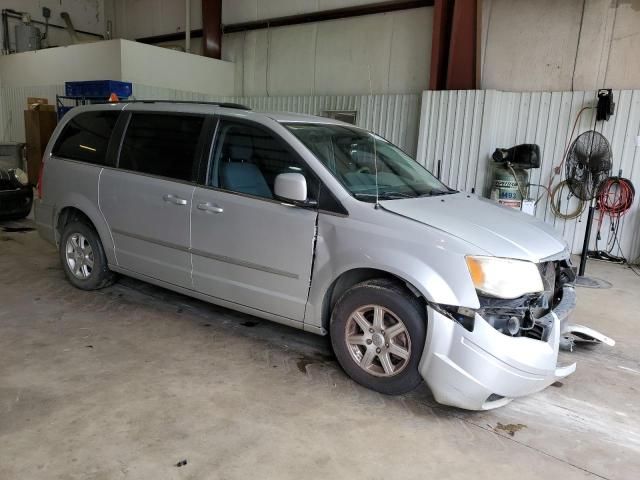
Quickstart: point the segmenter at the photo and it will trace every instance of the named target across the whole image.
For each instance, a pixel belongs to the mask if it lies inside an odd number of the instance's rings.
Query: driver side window
[[[304,175],[307,181],[308,197],[315,199],[318,193],[318,182],[309,169],[298,161],[293,152],[265,128],[249,125],[245,123],[226,120],[221,120],[218,130],[216,143],[213,154],[208,182],[211,186],[234,192],[270,199],[274,199],[274,186],[276,176],[282,173],[300,173]]]

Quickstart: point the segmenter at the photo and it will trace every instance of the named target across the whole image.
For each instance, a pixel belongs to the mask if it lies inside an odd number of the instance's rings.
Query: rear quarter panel
[[[47,159],[43,179],[43,199],[39,204],[35,221],[44,225],[51,225],[56,244],[60,242],[59,234],[56,228],[60,214],[64,208],[71,207],[76,208],[82,212],[91,220],[101,239],[109,263],[116,264],[116,260],[114,250],[114,246],[110,230],[99,208],[99,179],[103,167],[82,162],[61,159],[53,156]]]

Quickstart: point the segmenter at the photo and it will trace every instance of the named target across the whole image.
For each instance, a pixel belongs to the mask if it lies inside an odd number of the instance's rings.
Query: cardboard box
[[[49,105],[47,98],[37,97],[27,97],[27,106],[29,110],[52,111],[56,111],[55,105]]]
[[[55,105],[43,104],[36,104],[38,103],[29,105],[29,109],[35,111],[41,111],[53,112],[57,111]]]
[[[43,156],[48,142],[57,124],[57,116],[54,108],[50,110],[30,109],[24,111],[27,165],[27,171],[29,182],[33,185],[37,184],[38,178]],[[52,104],[47,107],[54,107]]]
[[[27,101],[28,106],[30,106],[34,104],[39,104],[44,105],[48,104],[48,100],[47,98],[37,97],[29,97],[28,96]]]

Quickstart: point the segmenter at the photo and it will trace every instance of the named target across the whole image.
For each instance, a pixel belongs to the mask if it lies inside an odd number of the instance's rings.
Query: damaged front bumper
[[[576,363],[561,367],[557,365],[558,353],[563,332],[568,324],[568,319],[576,304],[576,295],[573,286],[563,286],[562,299],[553,310],[536,321],[546,326],[545,340],[525,337],[512,337],[499,332],[476,312],[473,331],[468,330],[444,314],[433,308],[428,308],[429,327],[423,356],[418,369],[430,388],[436,400],[440,403],[470,410],[485,410],[503,406],[513,399],[542,390],[559,379],[563,378],[575,371]]]

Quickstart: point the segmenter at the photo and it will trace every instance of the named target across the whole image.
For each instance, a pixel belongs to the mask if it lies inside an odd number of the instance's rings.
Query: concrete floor
[[[0,479],[102,479],[135,478],[192,479],[301,478],[422,479],[426,478],[469,479],[640,479],[640,278],[627,268],[591,262],[588,272],[613,282],[612,290],[579,290],[579,305],[575,318],[618,340],[615,348],[598,346],[563,355],[562,361],[578,360],[577,372],[557,386],[489,413],[466,412],[436,405],[426,387],[401,397],[387,397],[357,386],[342,373],[332,356],[327,339],[222,309],[126,278],[99,293],[78,291],[65,281],[55,250],[32,232],[5,231],[0,224]],[[180,468],[174,465],[185,458],[188,463]]]

